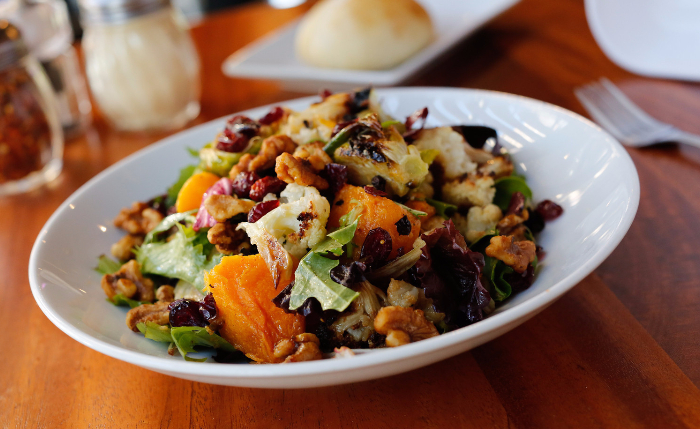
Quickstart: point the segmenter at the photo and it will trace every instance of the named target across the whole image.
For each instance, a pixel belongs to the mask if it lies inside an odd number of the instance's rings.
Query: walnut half
[[[283,363],[297,362],[319,360],[323,357],[319,347],[320,342],[316,335],[309,333],[304,333],[295,336],[293,339],[287,339],[279,341],[275,346],[274,351],[274,356],[279,359],[284,359]]]
[[[507,265],[513,268],[516,272],[521,273],[525,272],[528,266],[536,258],[536,245],[531,241],[525,240],[519,241],[515,241],[513,236],[496,236],[491,238],[489,246],[485,250],[486,255],[501,260]]]
[[[125,230],[131,234],[139,234],[144,235],[152,230],[163,220],[163,216],[158,211],[151,208],[146,203],[140,202],[134,202],[130,208],[123,208],[114,220],[114,225]]]
[[[394,347],[436,336],[439,334],[433,323],[427,320],[422,310],[416,310],[409,308],[394,306],[381,308],[374,321],[374,328],[379,334],[386,335],[386,345],[390,347]]]
[[[303,186],[312,186],[320,190],[326,190],[329,186],[327,181],[315,173],[313,168],[309,162],[303,159],[293,156],[288,153],[283,153],[276,159],[276,164],[275,171],[279,179],[289,184],[294,183]]]
[[[122,294],[126,297],[142,301],[154,301],[154,286],[151,280],[143,277],[140,271],[140,267],[136,260],[130,260],[121,267],[120,270],[113,274],[107,274],[102,278],[101,285],[107,296],[111,298],[118,294]]]
[[[163,285],[157,290],[156,294],[158,301],[154,304],[143,304],[128,311],[126,318],[126,324],[133,332],[138,332],[138,323],[154,322],[159,325],[167,325],[169,322],[169,305],[174,299],[174,287],[167,285]]]

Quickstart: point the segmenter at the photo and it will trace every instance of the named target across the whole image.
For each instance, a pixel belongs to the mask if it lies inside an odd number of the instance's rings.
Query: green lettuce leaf
[[[142,246],[135,250],[136,258],[140,265],[143,273],[156,274],[172,278],[177,278],[192,284],[200,290],[203,290],[205,286],[203,276],[204,271],[210,270],[220,262],[222,256],[208,241],[205,229],[195,233],[191,227],[186,227],[178,222],[183,221],[190,223],[194,221],[193,211],[175,214],[167,217],[152,231],[147,235]],[[174,227],[178,228],[176,232],[165,241],[158,241],[159,234]]]
[[[182,169],[176,182],[172,186],[168,188],[167,193],[167,197],[165,202],[168,207],[172,207],[175,203],[177,199],[179,192],[184,184],[194,173],[196,169],[196,165],[190,165]]]
[[[533,195],[531,190],[527,184],[524,178],[514,175],[498,178],[495,182],[496,193],[493,202],[496,205],[504,211],[508,210],[512,194],[516,192],[521,192],[527,200],[531,200]]]
[[[170,329],[172,340],[182,355],[186,357],[188,353],[193,353],[197,351],[194,347],[206,347],[220,349],[230,352],[237,351],[234,347],[219,335],[215,334],[210,334],[204,327],[174,327]]]
[[[290,301],[290,309],[294,310],[301,306],[308,298],[316,298],[324,310],[334,309],[340,312],[344,311],[359,294],[351,289],[333,281],[330,276],[330,271],[339,265],[339,261],[326,258],[313,251],[307,254],[301,261],[295,273],[295,282],[291,292]]]
[[[116,273],[120,269],[123,264],[110,258],[105,255],[100,255],[98,259],[98,265],[94,270],[103,275]]]
[[[173,341],[171,334],[171,330],[169,326],[162,326],[157,324],[153,322],[147,322],[143,323],[138,323],[137,327],[141,333],[145,335],[145,337],[154,341],[168,343],[172,343]]]
[[[485,273],[487,274],[492,287],[490,292],[493,299],[498,302],[503,301],[511,295],[512,291],[511,285],[504,279],[504,275],[514,272],[514,270],[501,261],[495,258],[485,256]]]
[[[436,209],[436,214],[444,218],[448,218],[457,211],[457,206],[436,200],[428,198],[427,197],[425,201]]]
[[[143,304],[151,304],[147,301],[138,301],[128,298],[121,294],[118,294],[111,298],[107,298],[106,300],[116,306],[127,306],[131,308],[137,307]]]
[[[210,334],[204,327],[174,327],[162,326],[152,322],[136,324],[139,331],[145,335],[145,337],[154,341],[174,344],[185,360],[199,362],[204,362],[207,358],[198,359],[189,357],[187,353],[194,353],[198,351],[194,347],[205,347],[219,349],[228,352],[235,352],[236,350],[231,344],[217,334]]]
[[[257,154],[261,148],[263,139],[259,137],[255,137],[250,140],[249,145],[243,152],[236,152],[234,153],[218,150],[213,143],[206,144],[199,152],[200,163],[198,168],[211,172],[220,176],[227,176],[233,166],[238,163],[240,159],[243,155],[248,153],[253,154]]]

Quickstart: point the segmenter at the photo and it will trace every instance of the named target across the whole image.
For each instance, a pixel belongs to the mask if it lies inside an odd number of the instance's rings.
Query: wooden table
[[[29,291],[27,264],[31,246],[42,225],[61,202],[86,181],[111,164],[163,136],[118,135],[99,121],[85,137],[67,144],[62,177],[44,189],[19,197],[0,199],[0,363],[0,424],[5,428],[149,427],[221,428],[226,427],[481,427],[700,427],[700,251],[700,149],[673,146],[629,150],[639,172],[642,189],[640,209],[627,237],[603,265],[550,308],[515,330],[472,351],[422,369],[394,377],[350,385],[308,390],[261,390],[215,386],[186,381],[150,372],[92,351],[64,335],[40,312]],[[581,0],[523,0],[418,77],[412,84],[483,88],[515,93],[550,102],[583,114],[572,88],[603,76],[609,77],[653,116],[700,134],[700,86],[642,78],[619,69],[604,56],[589,33]],[[302,13],[307,7],[276,11],[258,3],[208,17],[193,32],[203,63],[203,109],[197,123],[257,105],[279,101],[299,95],[281,91],[272,83],[227,79],[219,69],[226,55]]]

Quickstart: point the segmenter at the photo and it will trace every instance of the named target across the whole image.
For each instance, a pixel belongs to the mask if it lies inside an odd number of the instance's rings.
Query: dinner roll
[[[393,67],[415,54],[429,43],[433,35],[433,30],[430,18],[424,8],[413,0],[324,0],[315,5],[308,13],[299,27],[296,38],[296,50],[298,57],[314,66],[328,68],[359,69],[384,69]]]

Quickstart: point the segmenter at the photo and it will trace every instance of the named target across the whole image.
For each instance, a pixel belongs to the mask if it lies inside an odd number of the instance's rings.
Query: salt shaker
[[[192,40],[188,32],[185,21],[167,0],[79,0],[84,30],[83,45],[87,78],[94,98],[102,113],[117,129],[128,131],[165,130],[181,127],[199,114],[200,79],[200,63]]]
[[[0,19],[0,196],[28,191],[58,177],[62,167],[63,141],[62,129],[56,110],[56,98],[46,74],[37,60],[29,54],[18,29],[7,21]]]

